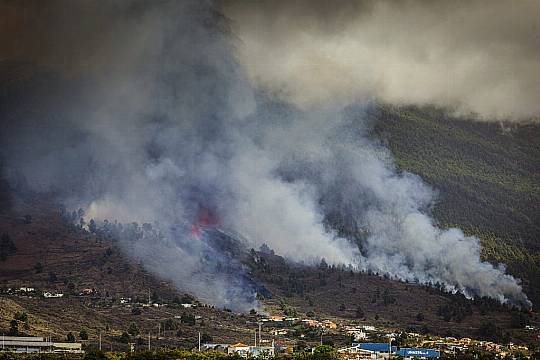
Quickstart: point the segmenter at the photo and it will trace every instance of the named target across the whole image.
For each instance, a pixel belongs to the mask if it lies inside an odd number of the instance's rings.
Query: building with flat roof
[[[391,347],[389,343],[353,343],[352,346],[356,346],[360,348],[361,349],[375,352],[380,353],[394,353],[398,350],[396,346],[392,346]]]
[[[399,356],[401,356],[407,358],[439,358],[440,356],[440,352],[435,350],[430,349],[410,348],[401,348],[400,350],[395,353]]]
[[[396,346],[392,346],[388,343],[353,343],[351,347],[338,350],[341,358],[348,360],[361,360],[368,359],[370,353],[372,359],[376,359],[380,356],[384,358],[388,357],[392,354],[408,359],[415,358],[440,358],[440,352],[432,349],[414,348],[401,348],[398,350]]]
[[[68,343],[48,341],[42,337],[29,337],[7,336],[2,336],[0,346],[0,351],[23,353],[60,353],[64,352],[75,353],[81,353],[83,352],[81,343]]]
[[[375,359],[375,352],[367,350],[362,349],[357,346],[353,346],[347,348],[339,349],[338,354],[339,358],[343,360],[371,360]]]

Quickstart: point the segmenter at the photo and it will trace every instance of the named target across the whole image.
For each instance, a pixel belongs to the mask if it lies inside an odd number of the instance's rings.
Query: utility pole
[[[151,347],[150,340],[151,342],[151,335],[149,331],[148,336],[148,351],[150,351]]]
[[[102,348],[101,333],[101,332],[100,330],[99,335],[99,349],[101,352]]]
[[[200,353],[201,349],[201,333],[199,330],[198,335],[198,350]]]
[[[261,324],[260,322],[258,323],[259,329],[259,346],[261,343],[261,338],[262,340],[261,335]]]
[[[388,359],[392,358],[391,357],[392,349],[392,345],[391,347],[392,340],[395,340],[395,338],[390,337],[389,340],[389,346]]]

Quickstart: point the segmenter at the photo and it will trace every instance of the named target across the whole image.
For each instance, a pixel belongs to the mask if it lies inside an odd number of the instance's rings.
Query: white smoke
[[[83,206],[92,218],[152,223],[152,229],[141,230],[138,224],[126,225],[120,242],[125,251],[162,277],[214,304],[246,309],[255,306],[254,286],[243,277],[242,266],[206,243],[205,238],[191,235],[186,224],[196,223],[202,208],[218,215],[220,226],[242,234],[247,248],[266,244],[287,259],[315,264],[323,258],[331,264],[350,264],[359,269],[371,269],[404,279],[441,284],[470,296],[488,296],[502,301],[529,305],[517,280],[480,259],[478,239],[464,236],[460,229],[440,230],[428,214],[435,199],[433,191],[414,175],[397,171],[388,151],[369,136],[370,126],[363,107],[329,103],[317,109],[301,109],[250,86],[243,68],[234,62],[235,49],[226,30],[227,24],[210,3],[168,1],[152,4],[128,1],[111,5],[82,2],[78,3],[80,13],[86,14],[85,31],[77,32],[79,25],[63,21],[63,12],[51,12],[51,17],[39,21],[69,25],[52,30],[51,38],[64,39],[70,46],[48,47],[46,59],[57,59],[67,48],[77,55],[68,56],[69,72],[60,63],[45,63],[52,75],[22,86],[3,100],[9,105],[2,128],[2,158],[9,173],[22,177],[32,190],[56,192],[69,206]],[[340,236],[329,219],[336,216],[348,219],[363,234],[357,244]],[[81,51],[93,56],[81,62]],[[21,31],[39,31],[30,24]],[[94,38],[107,38],[105,45]],[[228,272],[220,271],[230,262]],[[111,29],[100,24],[114,24]]]
[[[252,82],[284,99],[305,108],[317,106],[323,103],[342,104],[374,98],[380,101],[395,104],[433,104],[451,109],[462,115],[476,114],[477,119],[515,121],[540,118],[540,105],[537,99],[540,92],[540,50],[536,34],[540,29],[540,1],[515,1],[495,0],[443,1],[343,0],[336,2],[320,0],[268,1],[249,2],[233,0],[223,0],[225,13],[233,20],[233,30],[242,42],[237,56],[246,69]]]

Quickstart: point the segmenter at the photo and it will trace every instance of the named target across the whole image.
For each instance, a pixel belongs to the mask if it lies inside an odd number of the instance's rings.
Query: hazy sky
[[[232,29],[239,39],[238,56],[254,84],[302,107],[319,106],[340,101],[344,103],[359,100],[374,99],[395,104],[434,104],[449,107],[461,113],[475,112],[480,119],[495,118],[514,120],[537,118],[540,114],[540,3],[534,0],[412,1],[346,1],[229,1],[224,2],[225,13],[233,20]]]

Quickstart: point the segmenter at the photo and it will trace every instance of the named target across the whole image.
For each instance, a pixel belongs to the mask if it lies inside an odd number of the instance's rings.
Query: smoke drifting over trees
[[[23,2],[3,1],[1,14],[9,14],[11,20],[3,22],[14,41],[2,49],[5,63],[23,63],[36,74],[2,94],[1,154],[5,173],[13,185],[54,194],[69,208],[85,207],[88,218],[154,223],[153,228],[142,231],[133,226],[133,236],[120,237],[124,250],[159,275],[217,305],[247,309],[254,308],[255,291],[242,274],[242,264],[235,264],[227,274],[220,273],[220,254],[204,240],[213,232],[190,232],[188,224],[217,226],[241,234],[245,246],[257,248],[265,243],[278,254],[292,260],[318,264],[323,257],[330,264],[349,264],[359,269],[369,269],[414,281],[438,283],[470,296],[488,296],[504,302],[530,305],[518,282],[499,267],[480,261],[479,239],[467,237],[459,229],[439,230],[429,213],[435,199],[434,192],[415,175],[397,171],[389,151],[370,136],[371,124],[365,112],[370,106],[362,101],[329,101],[318,107],[295,106],[287,91],[277,97],[251,84],[245,68],[235,60],[242,46],[230,31],[228,21],[215,9],[213,2],[129,1],[106,3],[85,1]],[[361,234],[357,243],[339,236],[330,219],[346,218]]]

